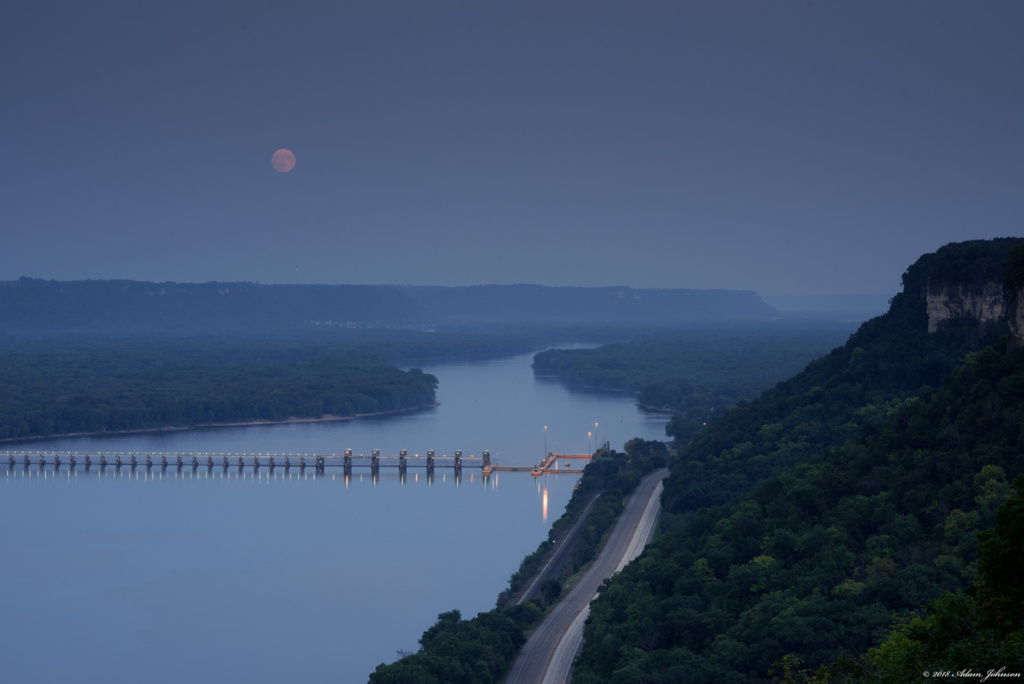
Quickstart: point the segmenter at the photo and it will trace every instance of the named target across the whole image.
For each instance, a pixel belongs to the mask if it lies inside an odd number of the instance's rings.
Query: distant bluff
[[[753,291],[665,289],[547,287],[531,285],[440,287],[336,285],[266,285],[246,282],[164,283],[112,280],[58,281],[25,278],[0,283],[0,334],[174,334],[178,335],[271,332],[302,332],[319,326],[357,328],[429,328],[451,324],[545,322],[602,324],[621,323],[666,324],[693,321],[762,320],[779,315]]]

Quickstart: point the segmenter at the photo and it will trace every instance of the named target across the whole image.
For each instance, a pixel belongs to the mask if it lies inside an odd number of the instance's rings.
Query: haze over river
[[[0,475],[0,582],[0,673],[6,682],[180,683],[209,681],[334,683],[364,682],[378,663],[394,661],[397,650],[416,651],[418,638],[440,613],[457,607],[466,618],[491,608],[523,557],[541,542],[571,496],[575,474],[534,478],[528,473],[497,473],[484,483],[479,469],[466,468],[459,483],[450,469],[438,468],[431,484],[424,469],[410,467],[404,484],[395,469],[383,469],[375,484],[367,468],[356,468],[347,484],[339,467],[317,477],[312,470],[222,467],[148,469],[67,467],[5,466]],[[530,354],[485,362],[416,365],[439,378],[438,407],[401,415],[343,421],[220,428],[50,440],[0,448],[58,451],[339,454],[344,451],[418,454],[489,451],[499,465],[534,465],[547,450],[579,454],[605,440],[618,450],[630,438],[663,439],[667,416],[639,411],[631,395],[569,392],[557,381],[533,377]]]

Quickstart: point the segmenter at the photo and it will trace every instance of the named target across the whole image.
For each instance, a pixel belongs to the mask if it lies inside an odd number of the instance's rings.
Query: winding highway
[[[668,469],[661,469],[649,475],[641,481],[627,503],[599,556],[566,596],[556,605],[523,647],[506,680],[506,684],[558,684],[568,681],[572,663],[582,644],[584,623],[589,612],[589,603],[596,597],[598,588],[605,579],[622,568],[640,553],[651,538],[660,509],[660,494],[662,490],[662,481],[668,474]]]

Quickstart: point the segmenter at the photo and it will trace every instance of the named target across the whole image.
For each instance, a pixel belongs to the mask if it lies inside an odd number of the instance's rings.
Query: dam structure
[[[63,468],[144,468],[207,469],[236,467],[240,469],[251,468],[257,471],[262,468],[311,469],[322,475],[329,468],[341,468],[347,476],[355,469],[367,468],[376,475],[383,468],[396,468],[401,474],[412,468],[425,469],[428,474],[439,468],[453,469],[458,474],[465,468],[480,468],[488,475],[491,464],[490,451],[483,451],[480,456],[464,456],[462,450],[456,450],[453,456],[438,455],[431,449],[423,456],[416,454],[410,456],[405,449],[396,454],[381,454],[379,450],[374,450],[369,454],[355,454],[351,449],[339,454],[192,453],[134,452],[14,451],[0,452],[0,457],[6,456],[9,470],[16,467]]]
[[[91,468],[185,470],[191,471],[236,468],[240,471],[248,469],[258,472],[262,469],[312,471],[319,475],[330,469],[340,469],[348,477],[356,470],[368,469],[375,478],[382,469],[396,469],[403,477],[409,469],[423,469],[430,477],[436,469],[451,469],[458,477],[464,469],[480,469],[485,478],[496,472],[529,472],[535,477],[559,474],[581,474],[586,464],[594,457],[590,454],[569,454],[550,452],[536,465],[500,465],[493,461],[489,451],[482,451],[480,456],[466,455],[457,449],[452,456],[436,454],[435,450],[428,450],[424,456],[403,450],[395,454],[382,454],[378,449],[366,454],[346,450],[342,453],[318,454],[280,453],[205,453],[6,450],[0,452],[0,459],[6,456],[9,471],[16,468],[61,469]]]

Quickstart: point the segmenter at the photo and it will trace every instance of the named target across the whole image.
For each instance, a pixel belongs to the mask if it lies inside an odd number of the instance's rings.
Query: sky
[[[1024,234],[1024,3],[1019,0],[702,1],[378,0],[334,2],[4,0],[0,19],[0,279],[126,279],[147,281],[452,285],[526,283],[552,285],[755,290],[763,295],[895,294],[906,266],[948,242]],[[279,148],[294,152],[295,168],[280,173],[270,161]]]

